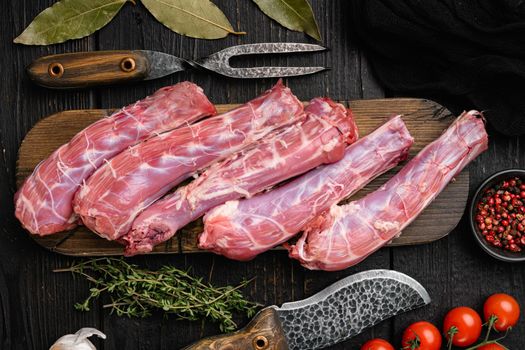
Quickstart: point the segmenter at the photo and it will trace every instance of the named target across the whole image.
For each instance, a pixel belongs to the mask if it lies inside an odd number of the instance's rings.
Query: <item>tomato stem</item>
[[[493,329],[497,331],[495,327],[495,323],[496,323],[498,319],[496,315],[491,315],[489,318],[487,328],[487,332],[486,336],[484,340],[487,341],[489,340],[490,334]]]
[[[495,324],[498,319],[496,315],[491,315],[486,325],[487,325],[487,333],[484,339],[481,343],[463,350],[473,350],[477,349],[482,346],[490,344],[496,344],[502,347],[506,350],[510,350],[499,342],[505,338],[508,334],[510,329],[510,327],[507,329],[504,335],[498,338],[493,340],[489,340],[490,334],[493,329],[497,332],[497,329],[495,328]]]
[[[420,348],[421,342],[421,341],[418,335],[415,331],[411,330],[412,332],[415,336],[415,338],[409,341],[408,340],[408,345],[403,347],[402,349],[405,350],[417,350]]]
[[[457,327],[455,326],[453,326],[449,328],[446,335],[448,335],[448,350],[450,350],[452,349],[454,334],[455,336],[458,332],[459,331]]]
[[[500,338],[492,340],[484,341],[471,347],[464,349],[465,350],[474,350],[479,348],[482,346],[491,344],[495,344],[499,345],[505,349],[508,350],[510,350],[500,343],[498,342],[501,340],[505,338],[506,337],[500,337]]]

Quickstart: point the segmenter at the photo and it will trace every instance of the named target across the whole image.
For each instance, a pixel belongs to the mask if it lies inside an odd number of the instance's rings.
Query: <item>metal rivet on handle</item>
[[[125,72],[131,72],[135,70],[136,66],[135,60],[133,58],[127,57],[121,61],[120,66],[121,70]]]
[[[63,75],[64,71],[64,69],[63,65],[57,62],[53,62],[55,63],[51,63],[48,67],[48,73],[50,77],[55,78],[59,78]]]
[[[268,339],[264,336],[260,336],[262,335],[255,337],[253,340],[253,348],[257,350],[263,350],[268,348],[269,347],[269,343]]]

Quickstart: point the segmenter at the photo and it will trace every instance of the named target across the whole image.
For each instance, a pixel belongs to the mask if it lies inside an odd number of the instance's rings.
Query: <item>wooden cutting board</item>
[[[453,119],[451,113],[440,105],[432,101],[421,99],[380,99],[351,101],[347,104],[352,107],[361,137],[369,133],[393,115],[402,114],[409,130],[415,139],[415,143],[410,152],[410,158],[440,135]],[[20,147],[16,174],[18,187],[30,175],[36,165],[51,154],[56,148],[67,142],[79,131],[95,121],[109,114],[112,110],[78,110],[62,112],[52,115],[38,122],[26,136]],[[446,236],[458,223],[464,211],[468,195],[469,183],[468,171],[464,170],[413,223],[405,229],[402,235],[389,244],[390,246],[411,245],[431,242]],[[102,239],[84,227],[80,227],[73,230],[45,237],[32,236],[37,243],[50,250],[63,254],[77,256],[90,256],[121,255],[123,250],[119,244]],[[197,221],[186,226],[174,238],[156,247],[152,254],[167,253],[180,253],[203,252],[196,247],[196,238],[202,229],[202,221]],[[358,198],[376,189],[399,170],[399,167],[376,179],[351,199]],[[238,105],[217,105],[218,112],[228,111]]]

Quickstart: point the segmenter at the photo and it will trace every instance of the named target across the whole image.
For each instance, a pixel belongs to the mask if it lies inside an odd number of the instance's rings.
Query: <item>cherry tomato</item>
[[[455,332],[452,337],[452,343],[454,346],[465,347],[473,344],[477,341],[481,334],[482,328],[482,322],[478,313],[474,310],[468,307],[458,307],[449,311],[444,319],[443,330],[445,336],[447,340],[450,339],[449,332]]]
[[[502,294],[495,294],[491,296],[485,301],[484,308],[484,315],[485,321],[489,321],[491,315],[495,315],[497,319],[494,326],[497,331],[506,331],[509,327],[513,327],[518,321],[520,313],[520,307],[516,299],[509,295],[501,293]]]
[[[378,338],[367,341],[365,344],[362,345],[361,350],[395,350],[393,346],[387,341],[379,338]]]
[[[424,321],[420,321],[413,324],[408,327],[404,332],[402,338],[402,348],[409,350],[440,350],[442,342],[442,338],[438,329],[432,324],[428,322]]]
[[[482,346],[477,348],[477,350],[504,350],[506,349],[502,346],[498,344],[493,343],[491,344],[484,345]]]

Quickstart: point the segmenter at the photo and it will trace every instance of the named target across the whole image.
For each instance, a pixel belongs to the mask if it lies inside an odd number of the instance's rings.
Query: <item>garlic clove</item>
[[[60,338],[51,346],[49,350],[96,350],[95,346],[86,338],[96,335],[102,339],[106,339],[106,335],[98,330],[94,328],[82,328],[74,334],[69,334],[65,335]]]

